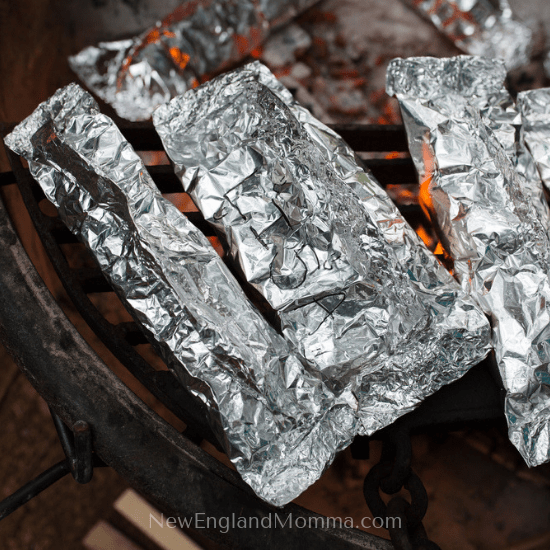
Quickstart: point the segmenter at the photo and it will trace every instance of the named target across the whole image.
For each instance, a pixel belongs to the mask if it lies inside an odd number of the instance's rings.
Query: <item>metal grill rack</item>
[[[168,370],[156,370],[135,348],[148,341],[145,332],[135,323],[110,324],[89,298],[95,292],[114,292],[98,269],[71,269],[65,252],[79,243],[57,217],[45,215],[39,204],[46,199],[19,157],[7,150],[13,172],[0,174],[0,186],[17,184],[27,209],[50,260],[67,293],[80,315],[115,357],[151,393],[188,426],[181,435],[142,403],[95,354],[63,313],[43,283],[18,240],[4,206],[0,203],[0,336],[32,384],[50,405],[69,462],[50,474],[48,485],[66,473],[82,472],[82,461],[98,466],[104,461],[165,513],[183,516],[203,512],[210,516],[229,516],[234,509],[249,517],[277,512],[279,516],[316,517],[313,513],[292,504],[279,511],[258,499],[234,472],[197,446],[204,439],[217,446],[202,408]],[[490,358],[469,371],[463,378],[439,391],[416,410],[374,436],[385,443],[381,467],[365,480],[365,497],[373,514],[389,512],[381,502],[379,489],[392,494],[405,485],[415,503],[410,460],[410,431],[453,428],[472,422],[503,422],[502,393]],[[305,545],[315,548],[391,548],[386,541],[361,531],[334,527],[314,529],[231,530],[223,534],[217,529],[201,529],[201,533],[228,547],[301,549]],[[359,153],[369,153],[365,162],[382,186],[412,184],[417,180],[411,159],[388,153],[408,151],[403,126],[338,125],[332,127]],[[144,123],[120,128],[137,151],[162,151],[162,145],[151,124]],[[147,167],[162,193],[182,193],[181,185],[168,164]],[[409,533],[390,532],[395,548],[421,547],[422,535],[414,535],[424,514],[417,513]],[[90,427],[93,460],[74,447],[63,425],[73,427],[77,444],[82,420]],[[417,204],[397,205],[414,228],[427,223]],[[198,212],[186,212],[190,220],[209,237],[215,233]],[[368,456],[368,438],[356,438],[351,450],[356,458]],[[18,505],[30,498],[45,486],[39,482],[22,493]],[[407,518],[405,503],[391,509]]]

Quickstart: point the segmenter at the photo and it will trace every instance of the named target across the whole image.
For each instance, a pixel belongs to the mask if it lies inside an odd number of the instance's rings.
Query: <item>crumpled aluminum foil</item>
[[[118,115],[131,121],[148,120],[157,106],[166,102],[254,52],[269,35],[272,29],[285,23],[319,0],[260,0],[187,0],[153,28],[132,39],[101,43],[97,46],[88,47],[69,59],[70,66],[88,87],[102,99],[113,106]]]
[[[520,109],[520,104],[516,105],[509,93],[504,87],[505,72],[504,65],[500,62],[489,62],[489,64],[485,63],[481,69],[481,75],[487,75],[496,69],[496,73],[489,79],[490,83],[487,87],[487,93],[476,100],[470,99],[470,103],[478,107],[483,121],[491,130],[500,142],[513,165],[521,182],[523,193],[529,195],[532,204],[535,209],[540,220],[550,220],[550,212],[548,204],[545,198],[541,178],[534,159],[525,142],[525,132],[526,128]],[[469,58],[465,56],[460,58],[463,65],[474,62],[476,58]]]
[[[523,133],[523,139],[533,157],[536,166],[539,172],[541,178],[546,187],[550,189],[550,88],[544,88],[519,93],[517,98],[518,108],[521,114]]]
[[[550,460],[550,339],[550,247],[548,206],[541,202],[542,185],[537,175],[533,181],[527,181],[516,163],[510,142],[506,142],[496,120],[502,113],[497,104],[501,95],[506,68],[499,61],[463,56],[451,59],[418,58],[396,59],[389,64],[387,75],[387,93],[398,98],[408,136],[410,151],[418,171],[423,205],[438,228],[444,245],[453,258],[456,276],[491,318],[496,357],[506,391],[505,410],[511,440],[531,467]],[[495,107],[492,120],[487,106],[492,103]],[[519,157],[529,154],[521,147]]]
[[[512,70],[528,63],[530,58],[534,40],[533,30],[525,23],[514,19],[508,0],[401,0],[406,4],[410,6],[432,22],[438,30],[450,39],[461,50],[472,55],[503,59],[508,70]]]
[[[32,173],[69,228],[86,244],[135,319],[150,331],[166,361],[186,387],[207,406],[213,428],[237,469],[258,495],[276,505],[283,505],[293,499],[318,478],[340,448],[349,444],[355,432],[355,413],[346,400],[353,402],[352,396],[341,395],[337,398],[326,386],[317,372],[309,370],[305,363],[255,309],[205,237],[167,200],[162,197],[139,158],[111,120],[100,113],[93,97],[74,84],[61,89],[38,108],[5,139],[7,146],[27,159]]]
[[[358,398],[359,433],[370,434],[393,421],[445,384],[458,378],[488,353],[489,329],[487,320],[423,244],[370,173],[365,172],[342,139],[293,100],[291,95],[264,66],[257,62],[224,75],[163,105],[154,114],[154,123],[179,178],[207,220],[225,235],[232,254],[245,276],[278,313],[284,335],[293,342],[302,355],[323,374],[327,383],[336,392],[350,391]]]

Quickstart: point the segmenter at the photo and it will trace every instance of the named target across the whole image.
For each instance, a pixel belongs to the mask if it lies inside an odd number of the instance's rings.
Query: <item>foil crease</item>
[[[113,107],[119,116],[132,121],[149,120],[155,108],[244,58],[256,53],[273,28],[285,23],[318,0],[279,0],[275,1],[261,0],[187,0],[153,28],[132,39],[104,42],[88,47],[69,59],[70,66],[88,88]]]
[[[389,64],[387,75],[387,93],[398,98],[408,137],[411,154],[418,170],[423,206],[439,230],[442,242],[454,260],[455,273],[463,288],[474,296],[492,321],[493,338],[497,361],[506,392],[505,409],[510,438],[529,466],[536,466],[550,459],[550,305],[549,263],[550,253],[548,205],[542,202],[542,184],[525,147],[520,142],[515,150],[502,124],[504,113],[507,109],[512,120],[519,111],[507,100],[499,106],[499,101],[508,95],[502,89],[505,73],[504,64],[495,60],[463,56],[451,59],[418,58],[396,59]]]
[[[517,101],[519,110],[521,114],[523,134],[523,140],[528,148],[533,158],[541,178],[546,187],[550,189],[550,88],[542,88],[518,93]]]
[[[369,434],[389,424],[445,384],[458,378],[487,354],[490,336],[488,322],[482,313],[424,245],[370,173],[362,169],[350,148],[341,138],[293,100],[291,95],[264,66],[257,62],[217,78],[163,105],[154,114],[154,123],[179,178],[207,220],[224,235],[232,255],[247,281],[266,298],[278,315],[283,332],[338,395],[353,394],[358,400],[359,434]]]
[[[534,32],[527,24],[514,18],[508,0],[401,0],[432,22],[440,32],[446,36],[459,48],[468,54],[492,58],[501,58],[509,71],[528,63],[533,48]]]
[[[136,320],[147,329],[167,363],[186,387],[206,405],[213,429],[242,477],[260,497],[276,505],[283,505],[293,499],[318,478],[339,449],[347,445],[355,433],[355,413],[346,400],[335,395],[264,319],[250,302],[206,238],[157,189],[138,156],[110,119],[100,113],[93,98],[74,83],[62,89],[40,106],[5,139],[8,147],[28,160],[31,171],[67,226],[85,243],[97,260],[102,270]]]

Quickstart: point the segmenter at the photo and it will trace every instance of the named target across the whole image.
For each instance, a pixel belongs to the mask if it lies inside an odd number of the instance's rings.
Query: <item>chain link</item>
[[[422,520],[426,514],[428,503],[427,493],[420,479],[411,469],[411,461],[412,451],[409,433],[403,429],[396,428],[388,431],[384,439],[381,459],[379,463],[372,467],[365,478],[363,489],[365,500],[373,516],[383,519],[388,529],[391,540],[396,550],[441,550],[438,545],[429,540],[422,524]],[[380,492],[390,495],[394,495],[404,489],[409,492],[410,502],[399,496],[394,496],[386,505],[381,496]]]

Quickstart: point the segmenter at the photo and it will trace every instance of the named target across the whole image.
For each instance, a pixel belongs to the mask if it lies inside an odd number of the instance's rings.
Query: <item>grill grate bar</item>
[[[342,136],[352,149],[358,152],[384,152],[391,151],[408,152],[408,146],[404,129],[402,125],[375,125],[353,124],[328,125],[335,131]],[[160,138],[150,123],[143,123],[121,124],[120,128],[123,134],[137,151],[164,151]]]
[[[117,330],[122,334],[125,339],[130,345],[135,346],[148,343],[147,339],[138,324],[134,322],[124,322],[116,325]]]
[[[392,184],[398,185],[405,184],[417,184],[417,175],[411,158],[394,158],[390,159],[386,158],[384,159],[362,159],[364,164],[369,168],[382,187]]]
[[[86,294],[105,292],[113,292],[112,288],[104,276],[100,269],[97,266],[92,268],[83,268],[71,270],[72,275]]]
[[[412,159],[408,158],[363,158],[359,155],[363,163],[373,174],[382,186],[385,187],[390,184],[414,184],[418,181]],[[180,182],[177,178],[171,165],[146,165],[147,169],[159,189],[163,194],[174,193],[184,193]],[[0,187],[15,183],[13,172],[0,173]],[[39,201],[46,198],[39,185],[34,181],[32,187],[35,200]],[[28,173],[28,169],[24,169]]]

